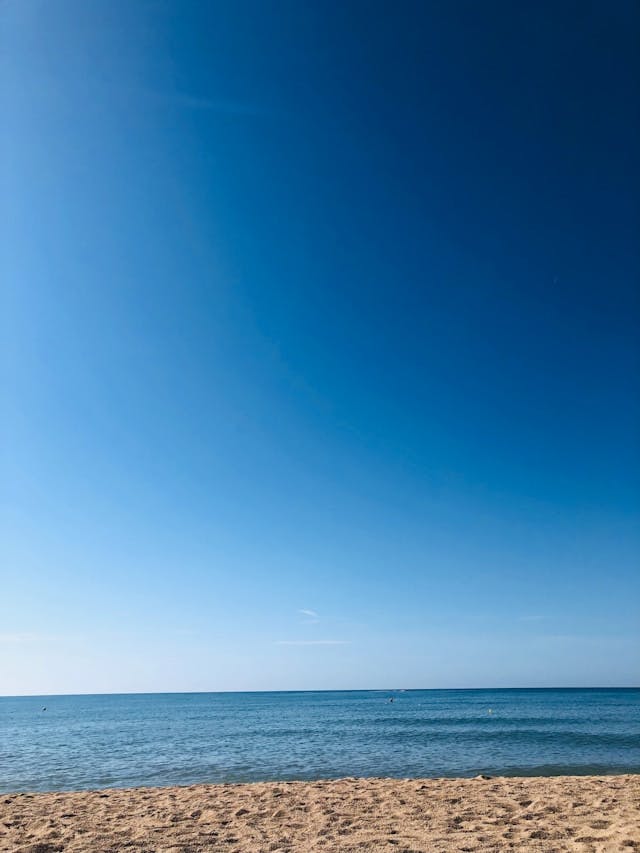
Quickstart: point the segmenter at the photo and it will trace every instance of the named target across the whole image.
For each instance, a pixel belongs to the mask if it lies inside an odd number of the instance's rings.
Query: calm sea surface
[[[118,786],[189,784],[203,782],[308,779],[350,776],[472,776],[480,773],[523,775],[640,772],[640,690],[635,689],[593,690],[524,690],[301,692],[277,693],[110,695],[0,698],[0,791],[76,789]]]

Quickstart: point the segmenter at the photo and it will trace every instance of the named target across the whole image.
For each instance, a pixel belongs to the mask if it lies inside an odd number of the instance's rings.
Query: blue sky
[[[0,6],[2,300],[2,595],[0,599],[0,693],[113,691],[638,684],[640,564],[639,205],[640,14],[635,3],[382,3],[21,2]]]

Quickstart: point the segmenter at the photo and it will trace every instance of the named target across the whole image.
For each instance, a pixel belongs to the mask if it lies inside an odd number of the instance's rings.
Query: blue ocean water
[[[554,690],[456,690],[109,695],[0,698],[0,791],[83,789],[113,786],[166,785],[206,782],[333,778],[348,776],[471,776],[479,774],[534,775],[640,772],[640,689],[562,689]]]

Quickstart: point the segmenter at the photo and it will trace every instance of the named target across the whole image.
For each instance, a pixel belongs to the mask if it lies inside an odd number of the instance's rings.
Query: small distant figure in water
[[[394,702],[394,698],[392,697],[388,699],[389,703],[393,703]]]
[[[43,706],[42,709],[43,713],[45,711],[47,711],[47,710],[46,706]]]

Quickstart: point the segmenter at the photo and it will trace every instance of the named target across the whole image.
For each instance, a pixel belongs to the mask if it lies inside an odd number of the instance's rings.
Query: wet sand
[[[443,780],[347,779],[331,781],[123,789],[72,793],[0,794],[0,851],[15,853],[197,853],[204,850],[231,853],[265,853],[381,851],[433,853],[455,851],[627,851],[640,850],[640,775],[634,776],[447,779]]]

